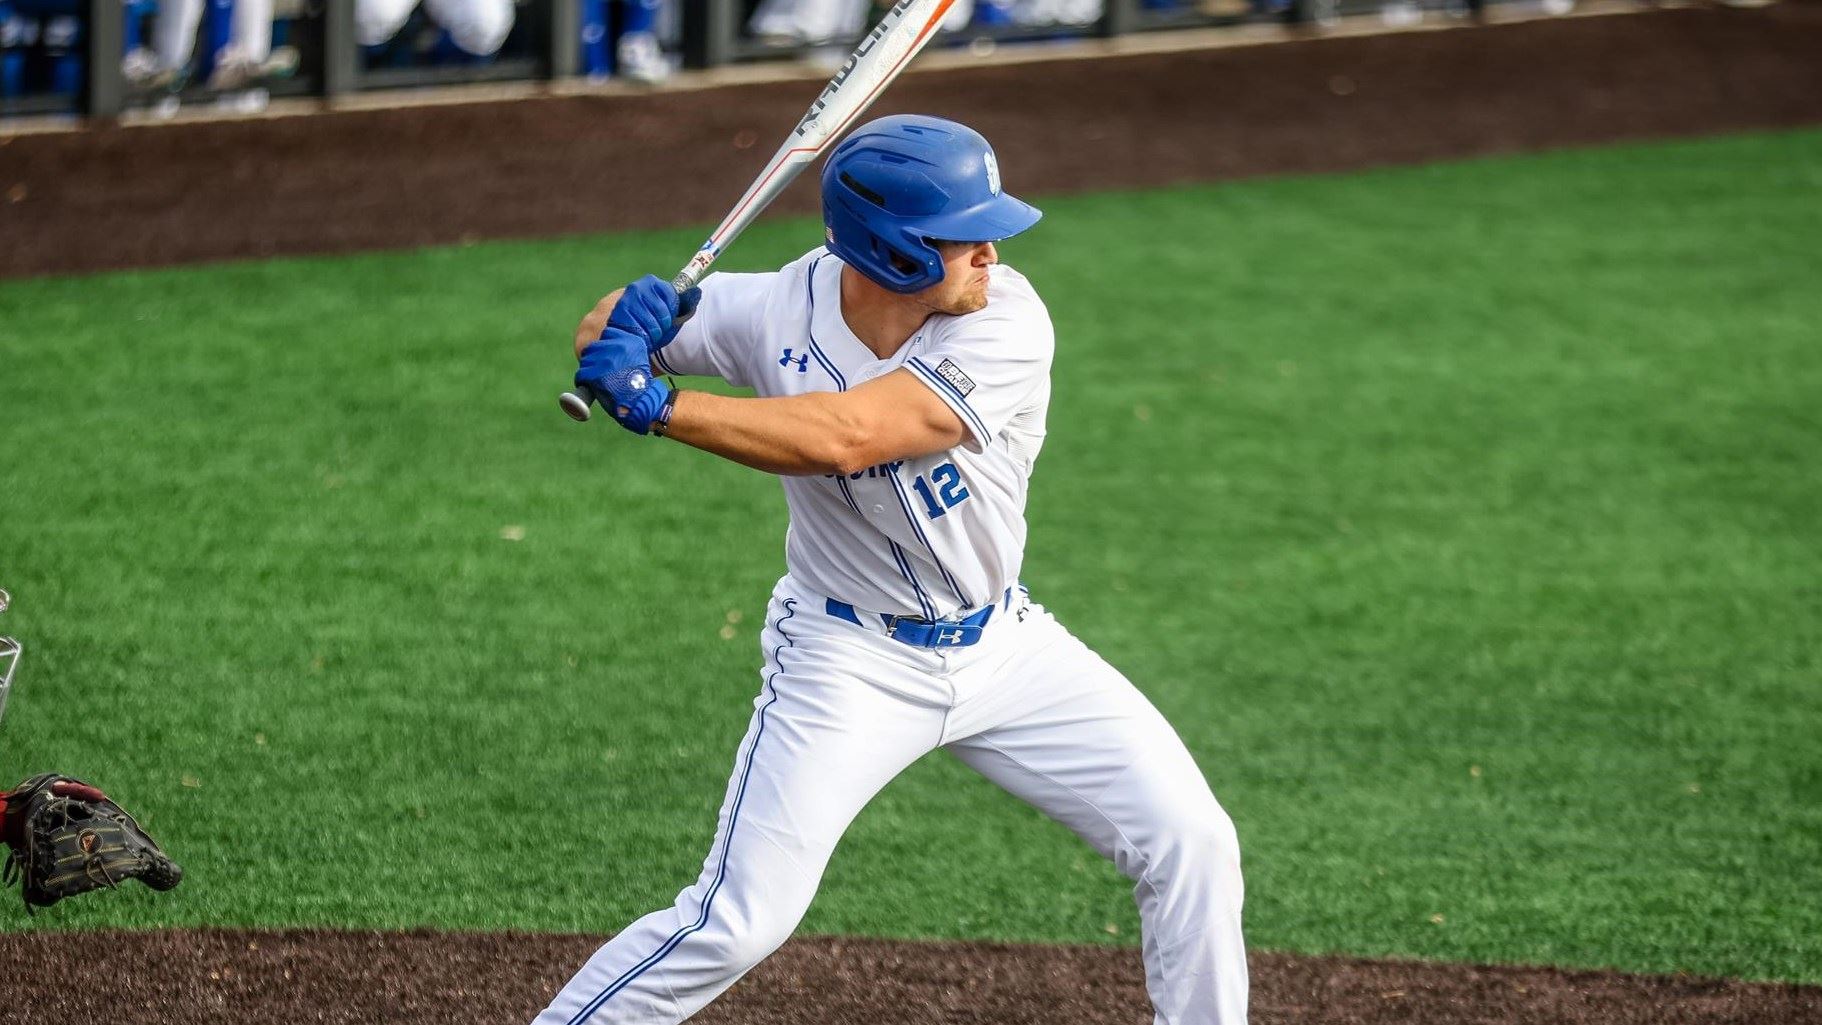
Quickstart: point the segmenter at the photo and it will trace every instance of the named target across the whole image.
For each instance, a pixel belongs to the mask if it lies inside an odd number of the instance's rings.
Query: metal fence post
[[[86,84],[83,108],[88,117],[106,119],[118,116],[124,105],[124,82],[121,66],[125,32],[125,12],[120,0],[89,0],[87,7],[88,26],[86,56]]]
[[[1300,26],[1315,27],[1332,20],[1336,12],[1337,0],[1292,0],[1284,11],[1281,19],[1287,24]]]
[[[683,10],[682,39],[684,66],[694,69],[708,68],[729,63],[733,60],[737,42],[741,7],[740,0],[686,0]]]
[[[327,0],[324,13],[323,44],[322,93],[326,100],[353,92],[357,89],[359,73],[359,49],[355,40],[353,0]]]
[[[1139,13],[1139,0],[1104,0],[1103,16],[1098,26],[1100,36],[1113,37],[1128,34],[1136,29]]]
[[[549,9],[548,44],[550,48],[548,63],[549,77],[554,80],[570,78],[578,74],[580,62],[580,0],[550,0]]]

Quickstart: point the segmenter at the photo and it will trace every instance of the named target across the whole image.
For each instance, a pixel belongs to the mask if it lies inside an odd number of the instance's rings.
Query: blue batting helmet
[[[1026,230],[1043,216],[1039,210],[1001,191],[999,170],[992,148],[978,132],[956,122],[924,115],[896,115],[877,119],[855,130],[832,151],[822,172],[822,200],[828,248],[875,283],[894,292],[911,293],[941,282],[944,273],[941,254],[932,241],[997,242]]]

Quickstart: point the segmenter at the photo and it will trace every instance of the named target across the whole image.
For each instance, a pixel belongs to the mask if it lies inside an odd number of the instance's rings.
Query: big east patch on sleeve
[[[952,360],[946,358],[941,360],[935,369],[938,375],[955,388],[964,398],[975,389],[975,382],[957,366]]]

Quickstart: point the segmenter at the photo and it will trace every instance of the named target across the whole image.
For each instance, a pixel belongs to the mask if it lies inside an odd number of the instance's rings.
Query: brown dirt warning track
[[[1811,0],[1753,10],[1693,9],[1138,56],[961,68],[909,74],[884,95],[875,112],[920,111],[966,119],[995,141],[1009,185],[1036,194],[1365,167],[1592,143],[1822,123],[1822,4]],[[634,96],[573,97],[0,138],[0,277],[678,225],[719,221],[820,87],[797,81]],[[780,212],[814,211],[813,175],[806,175],[776,205]]]
[[[1785,3],[1757,10],[1689,9],[1470,29],[912,73],[889,92],[877,112],[917,110],[964,118],[991,137],[1019,190],[1039,194],[1285,173],[1308,173],[1616,141],[1822,124],[1822,3]],[[645,95],[530,100],[0,138],[0,278],[716,221],[818,89],[809,81]],[[11,1025],[117,1021],[148,1025],[271,1023],[511,1023],[528,1021],[603,938],[568,935],[177,931],[0,933],[0,1019]],[[1137,952],[1130,948],[796,939],[695,1020],[712,1025],[1144,1025],[1151,1021]],[[1549,1023],[1807,1025],[1822,1023],[1822,987],[1521,967],[1484,967],[1262,953],[1252,957],[1255,1023]],[[781,212],[813,211],[814,191],[804,180],[777,204]]]

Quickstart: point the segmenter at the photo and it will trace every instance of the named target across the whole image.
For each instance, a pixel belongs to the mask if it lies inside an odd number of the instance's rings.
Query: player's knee
[[[764,916],[758,920],[735,923],[729,927],[715,930],[707,937],[708,957],[729,972],[745,972],[758,964],[776,950],[788,939],[796,924],[795,920],[784,920],[783,916]]]
[[[1156,824],[1139,854],[1137,867],[1156,881],[1166,883],[1189,878],[1218,878],[1238,871],[1239,847],[1237,832],[1231,819],[1213,798],[1175,812]]]
[[[462,50],[477,56],[488,56],[497,52],[504,43],[514,23],[514,8],[511,0],[490,0],[471,5],[465,12],[465,16],[449,26],[451,38]]]
[[[416,4],[416,0],[357,0],[354,9],[354,27],[356,40],[359,45],[366,47],[382,45],[395,36],[407,21]]]

